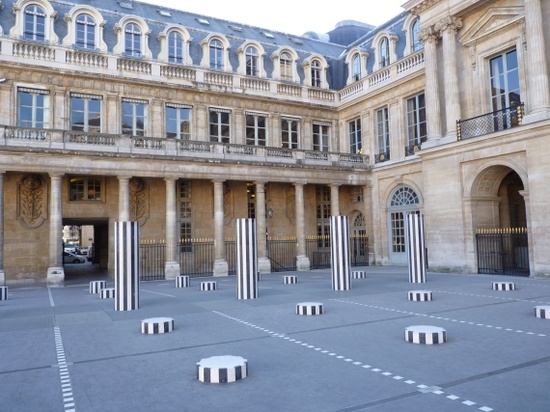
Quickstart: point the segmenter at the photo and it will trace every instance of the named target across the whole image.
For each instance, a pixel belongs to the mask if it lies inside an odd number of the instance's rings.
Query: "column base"
[[[219,259],[214,261],[213,274],[213,276],[228,276],[228,264],[226,260],[224,259]]]
[[[296,262],[297,270],[300,271],[309,271],[310,269],[310,261],[308,256],[305,255],[301,255],[296,257],[297,263]]]
[[[173,280],[178,276],[181,274],[180,271],[180,264],[177,262],[165,262],[165,269],[164,267],[165,273],[165,279],[168,280]]]
[[[0,286],[5,286],[6,284],[5,272],[2,270],[0,270]]]
[[[49,267],[47,273],[47,282],[49,286],[55,286],[53,287],[63,286],[65,277],[63,267]]]
[[[259,257],[258,260],[258,270],[260,274],[264,274],[271,273],[271,265],[270,260],[266,257]]]

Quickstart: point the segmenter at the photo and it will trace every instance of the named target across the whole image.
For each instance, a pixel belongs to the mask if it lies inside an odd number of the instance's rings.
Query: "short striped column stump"
[[[200,289],[202,291],[207,291],[216,290],[217,288],[217,286],[216,281],[204,281],[206,282],[201,282]]]
[[[190,277],[187,275],[180,275],[175,278],[175,287],[178,288],[182,288],[189,287],[190,285]]]
[[[284,276],[283,277],[283,284],[297,284],[298,282],[298,277],[295,275],[286,275]]]
[[[550,306],[546,305],[544,306],[535,306],[534,309],[535,316],[538,318],[546,319],[550,319]]]
[[[445,329],[439,327],[427,325],[413,325],[405,328],[404,336],[406,341],[417,344],[424,344],[428,345],[437,344],[441,344],[447,341],[447,334]]]
[[[243,379],[248,376],[248,364],[246,359],[238,356],[224,355],[226,356],[214,356],[209,358],[201,359],[197,364],[197,379],[202,382],[209,383],[231,383]]]
[[[367,272],[365,271],[353,271],[352,274],[352,278],[357,279],[362,279],[367,278]]]
[[[298,303],[296,306],[296,314],[301,315],[319,315],[323,313],[323,305],[322,303],[314,302],[301,302],[303,303]]]
[[[115,288],[102,288],[99,293],[99,297],[102,299],[107,299],[116,297],[115,296]]]
[[[431,301],[433,297],[431,291],[423,290],[414,290],[408,292],[408,300],[413,301]]]
[[[141,334],[159,334],[172,332],[174,329],[174,319],[167,317],[156,317],[142,320],[141,325]]]
[[[493,290],[502,291],[508,291],[515,290],[515,283],[513,282],[493,282],[492,284],[492,288]]]
[[[0,286],[0,300],[8,300],[8,287],[6,286]]]
[[[97,294],[101,291],[99,290],[106,288],[106,281],[102,280],[100,281],[90,281],[89,286],[89,293],[92,294]]]

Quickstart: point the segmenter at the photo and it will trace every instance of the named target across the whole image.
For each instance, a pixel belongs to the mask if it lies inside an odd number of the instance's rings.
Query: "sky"
[[[288,0],[277,0],[271,4],[276,6],[268,6],[265,1],[241,0],[207,0],[197,1],[165,0],[140,0],[148,3],[222,19],[295,35],[301,35],[308,31],[326,33],[334,29],[337,23],[343,20],[354,20],[377,26],[389,20],[405,10],[400,6],[408,0],[338,0],[322,4],[318,1]]]

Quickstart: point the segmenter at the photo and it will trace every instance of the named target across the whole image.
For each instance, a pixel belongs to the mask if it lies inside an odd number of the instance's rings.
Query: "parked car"
[[[80,256],[70,252],[64,251],[63,254],[63,262],[66,263],[84,263],[86,262],[86,258],[84,256]]]

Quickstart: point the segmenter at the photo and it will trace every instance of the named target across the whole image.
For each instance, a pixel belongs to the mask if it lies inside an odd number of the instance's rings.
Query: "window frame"
[[[231,143],[231,111],[227,109],[209,108],[209,141],[212,142],[228,144]],[[218,132],[213,134],[214,129]],[[226,116],[227,120],[223,121]]]
[[[377,153],[377,159],[381,161],[390,160],[390,146],[389,123],[389,110],[387,106],[385,106],[376,110],[376,131]],[[382,158],[381,156],[385,156]]]
[[[35,4],[28,4],[22,9],[23,17],[23,39],[30,41],[45,42],[47,34],[46,22],[48,17],[46,11],[41,5]],[[29,21],[29,16],[33,16],[31,21]],[[31,13],[30,9],[33,9]]]
[[[50,126],[50,91],[45,89],[40,89],[24,87],[17,87],[17,126],[23,128],[29,128],[48,129]],[[21,100],[25,96],[31,97],[30,105]],[[26,110],[30,113],[30,118],[24,113]],[[23,109],[28,108],[28,110]]]
[[[314,122],[312,126],[313,150],[323,152],[330,152],[331,132],[331,125],[327,123],[319,122]]]
[[[102,129],[102,121],[103,100],[102,96],[76,93],[71,93],[69,97],[70,103],[70,129],[73,131],[78,131],[88,133],[101,133]],[[75,118],[75,112],[82,113],[83,122],[82,125],[82,129],[77,128],[74,120]],[[90,125],[91,113],[97,113],[99,122],[99,126]],[[75,98],[83,101],[83,111],[75,110],[74,104]],[[90,110],[90,105],[91,101],[99,101],[99,110],[97,111]]]
[[[406,107],[407,131],[407,147],[406,154],[414,154],[414,151],[420,149],[422,143],[427,140],[426,104],[424,91],[422,92],[410,97],[406,99],[405,103]]]
[[[350,153],[355,154],[362,154],[362,146],[361,123],[361,118],[359,117],[348,122],[348,127],[349,147]]]
[[[192,126],[193,106],[167,102],[165,105],[165,138],[186,141],[191,140],[192,132]],[[174,121],[176,126],[179,124],[180,127],[176,127],[176,131],[169,131],[169,125],[170,121]],[[169,109],[175,110],[176,116],[174,117],[169,117]],[[185,130],[185,123],[187,126],[187,131],[182,131],[182,125]],[[187,113],[186,117],[181,115]]]
[[[147,134],[149,101],[138,99],[122,98],[121,105],[121,134],[133,137],[145,137]],[[125,106],[131,108],[131,115],[125,114]],[[125,118],[131,119],[131,124],[125,127]],[[140,117],[143,122],[143,128],[138,128],[138,124]],[[131,129],[131,133],[125,132],[125,130],[128,130]],[[141,108],[142,113],[139,113]]]
[[[268,115],[263,113],[245,112],[245,144],[249,146],[259,146],[263,147],[267,146],[267,143]]]
[[[72,203],[75,202],[105,202],[105,181],[103,177],[97,176],[90,176],[72,175],[68,177],[68,201]],[[81,183],[81,190],[75,190],[75,186],[79,182]],[[90,197],[91,191],[94,191],[92,197]],[[87,193],[86,197],[83,196]]]
[[[287,117],[281,117],[281,144],[283,148],[294,149],[298,149],[300,146],[300,119]]]

